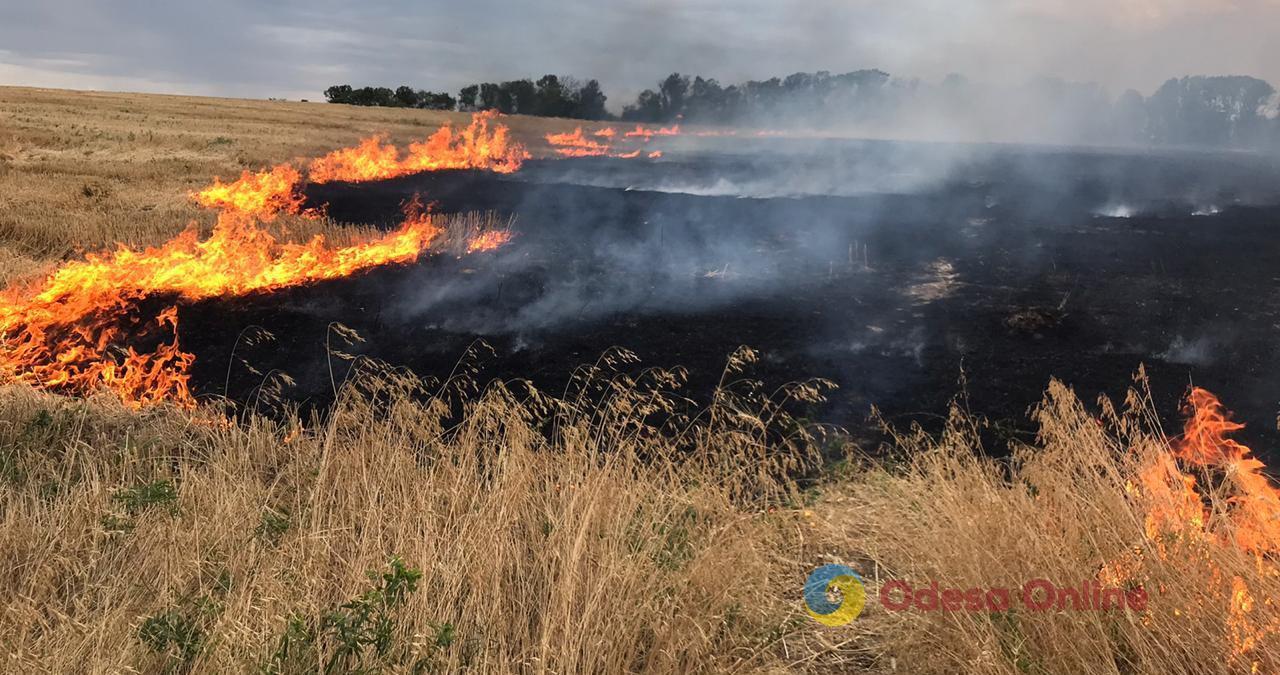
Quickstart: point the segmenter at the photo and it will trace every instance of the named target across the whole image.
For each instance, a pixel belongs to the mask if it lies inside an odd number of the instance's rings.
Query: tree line
[[[952,74],[937,84],[892,77],[882,70],[859,70],[838,74],[822,71],[723,85],[713,78],[673,73],[642,92],[616,116],[606,109],[607,98],[597,81],[550,75],[539,78],[473,84],[462,88],[456,96],[404,87],[399,88],[334,86],[324,92],[329,102],[470,111],[497,110],[504,113],[668,124],[674,122],[812,129],[837,128],[867,134],[953,136],[958,140],[1030,140],[1077,143],[1122,143],[1280,149],[1280,94],[1264,80],[1240,76],[1172,78],[1148,98],[1130,89],[1114,99],[1102,85],[1041,78],[1016,85],[986,85]]]
[[[453,110],[457,104],[456,99],[447,93],[413,89],[408,86],[401,86],[393,90],[387,87],[365,87],[355,88],[346,84],[330,86],[323,94],[329,103],[335,103],[366,106],[418,108],[441,110]]]
[[[581,82],[574,78],[548,74],[536,80],[522,79],[498,83],[486,82],[463,87],[456,98],[447,93],[418,90],[408,86],[401,86],[394,90],[386,87],[368,87],[354,88],[349,85],[336,85],[324,90],[327,102],[368,106],[401,107],[464,111],[497,110],[503,113],[599,120],[612,118],[605,106],[607,98],[596,79]]]
[[[1132,89],[1113,99],[1102,85],[1041,78],[1017,85],[987,86],[954,74],[935,84],[896,79],[880,70],[861,70],[836,75],[823,71],[722,86],[714,79],[672,73],[623,109],[622,119],[650,123],[690,122],[819,128],[841,127],[892,134],[915,128],[937,135],[950,131],[970,140],[984,133],[1020,133],[1024,138],[1068,142],[1122,143],[1280,149],[1280,93],[1266,81],[1246,76],[1197,76],[1170,79],[1148,98]]]

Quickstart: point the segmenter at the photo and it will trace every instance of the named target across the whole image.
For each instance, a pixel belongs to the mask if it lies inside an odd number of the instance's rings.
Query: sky
[[[1166,79],[1187,74],[1238,74],[1262,77],[1280,88],[1280,0],[701,0],[385,1],[205,0],[0,0],[0,84],[249,97],[320,98],[329,84],[409,86],[453,93],[468,83],[557,74],[599,79],[615,110],[670,72],[705,75],[729,83],[803,71],[878,68],[896,76],[935,81],[954,71],[980,82],[1010,84],[1041,76],[1103,83],[1115,95],[1130,87],[1148,95]]]

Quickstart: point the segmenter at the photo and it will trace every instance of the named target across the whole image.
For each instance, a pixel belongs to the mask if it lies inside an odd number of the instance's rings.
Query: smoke
[[[587,164],[534,168],[523,177],[536,182],[560,183],[705,196],[764,198],[816,196],[849,196],[892,193],[907,194],[931,190],[952,177],[954,167],[984,153],[983,149],[959,144],[935,143],[894,143],[879,141],[841,141],[833,148],[831,139],[817,140],[798,138],[725,138],[681,136],[654,141],[653,146],[678,155],[676,161],[659,161],[649,171],[632,164]]]
[[[1261,117],[1272,120],[1280,119],[1280,92],[1277,92],[1261,104],[1258,109],[1257,114]]]
[[[1245,204],[1280,204],[1279,167],[1261,157],[1191,154],[1155,155],[969,144],[705,139],[685,137],[665,141],[663,161],[599,159],[531,162],[511,177],[483,177],[483,184],[432,185],[443,209],[499,208],[517,215],[515,239],[461,274],[436,274],[426,267],[395,292],[397,317],[412,324],[457,333],[516,336],[529,345],[547,336],[573,334],[604,322],[732,311],[739,314],[802,298],[830,285],[857,290],[880,270],[897,277],[892,303],[906,307],[948,303],[966,283],[966,270],[956,259],[998,251],[1029,280],[1055,264],[1041,227],[1069,233],[1101,216],[1151,226],[1153,219],[1208,221]],[[900,335],[862,339],[864,344],[900,344]]]
[[[579,189],[563,184],[532,188],[518,208],[517,238],[493,254],[475,272],[441,280],[409,282],[423,290],[399,294],[408,299],[398,308],[405,317],[433,317],[432,326],[454,332],[535,335],[546,331],[559,332],[622,313],[693,313],[725,306],[747,297],[765,296],[787,291],[799,277],[818,275],[827,270],[816,251],[832,238],[831,227],[820,222],[806,222],[804,238],[778,223],[737,228],[730,223],[738,198],[711,199],[711,204],[691,205],[692,196],[661,197],[659,193],[605,189]],[[566,220],[532,215],[546,212],[554,200],[559,214],[574,214]],[[762,204],[756,200],[743,200],[746,210]]]
[[[1158,357],[1170,362],[1179,364],[1207,366],[1212,364],[1215,359],[1214,354],[1222,348],[1220,337],[1216,339],[1208,336],[1202,336],[1189,340],[1181,336],[1176,336],[1165,351],[1160,353]]]

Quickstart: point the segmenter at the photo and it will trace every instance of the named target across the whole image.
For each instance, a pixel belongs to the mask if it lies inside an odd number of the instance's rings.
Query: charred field
[[[287,117],[233,133],[239,103],[220,103],[203,127],[215,143],[177,131],[132,154],[136,133],[99,133],[70,159],[31,134],[0,174],[11,188],[0,202],[0,233],[8,241],[0,402],[0,557],[9,562],[0,640],[21,672],[512,672],[542,669],[560,672],[1271,672],[1279,669],[1280,496],[1263,458],[1278,445],[1274,228],[1280,220],[1280,163],[1255,155],[808,139],[728,129],[582,129],[484,111],[425,132],[443,117],[320,107],[329,122],[317,133],[312,107],[242,104]],[[1050,583],[1056,606],[986,604],[958,612],[927,607],[927,589],[1025,589],[1033,579]],[[866,602],[841,626],[809,602],[810,579],[835,564],[862,581]],[[141,111],[102,110],[102,122],[189,130],[193,106],[166,98]],[[209,164],[160,163],[197,148]],[[901,611],[892,592],[906,590],[916,611]],[[1086,597],[1123,593],[1120,608]],[[887,432],[867,417],[874,406],[890,424]]]
[[[205,301],[180,308],[182,344],[198,356],[191,371],[195,394],[258,403],[265,373],[288,373],[294,381],[284,398],[310,406],[326,406],[347,365],[333,362],[330,323],[341,322],[366,340],[341,348],[431,377],[445,378],[477,339],[493,348],[477,361],[480,381],[524,378],[549,391],[563,387],[575,369],[615,345],[634,351],[646,366],[684,366],[694,395],[706,394],[720,382],[726,356],[741,344],[756,348],[761,357],[751,374],[771,384],[818,376],[837,383],[826,404],[803,414],[856,431],[866,429],[873,404],[893,423],[917,422],[936,430],[949,400],[963,390],[970,410],[998,422],[994,428],[1020,435],[1033,429],[1028,414],[1050,377],[1060,378],[1087,400],[1100,393],[1119,397],[1138,368],[1145,365],[1158,410],[1170,429],[1177,427],[1179,403],[1190,384],[1208,387],[1235,403],[1247,437],[1261,447],[1275,446],[1280,305],[1272,289],[1279,260],[1270,243],[1280,219],[1280,164],[1253,156],[848,141],[684,139],[658,160],[594,158],[530,161],[518,172],[438,171],[372,183],[309,185],[305,197],[340,222],[391,226],[413,194],[423,194],[437,213],[488,211],[515,218],[512,241],[499,249],[463,258],[441,256],[260,296]],[[250,345],[241,339],[250,327],[266,329],[275,339]]]

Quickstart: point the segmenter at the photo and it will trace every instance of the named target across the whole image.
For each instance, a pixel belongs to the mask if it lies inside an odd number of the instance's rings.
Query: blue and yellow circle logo
[[[812,618],[827,626],[841,626],[849,623],[858,617],[864,609],[866,601],[866,591],[861,577],[848,566],[840,564],[829,564],[818,568],[811,573],[805,582],[803,595],[807,611]],[[840,602],[833,602],[829,595],[838,591],[840,595]]]

